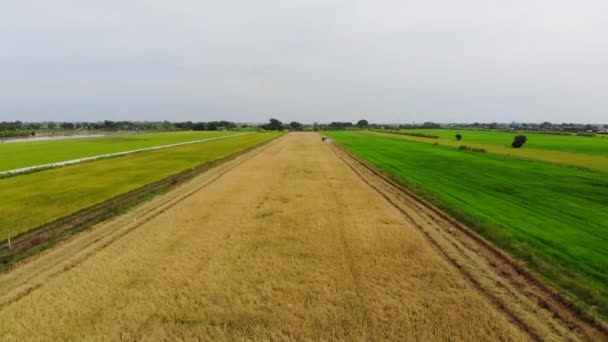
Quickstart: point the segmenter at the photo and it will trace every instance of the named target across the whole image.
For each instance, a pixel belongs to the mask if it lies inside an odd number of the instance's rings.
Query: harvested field
[[[0,340],[157,340],[230,339],[365,340],[467,340],[606,339],[602,325],[581,319],[546,288],[518,270],[510,261],[416,198],[403,192],[338,148],[324,142],[314,133],[289,134],[267,145],[228,162],[159,197],[71,239],[0,277]]]

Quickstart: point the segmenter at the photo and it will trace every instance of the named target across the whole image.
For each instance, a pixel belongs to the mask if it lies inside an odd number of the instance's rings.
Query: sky
[[[317,122],[368,120],[372,122],[571,122],[608,123],[608,0],[565,1],[561,0],[374,0],[212,0],[106,0],[102,1],[22,0],[0,4],[0,121],[68,121],[137,120],[266,122],[272,116],[284,121]]]

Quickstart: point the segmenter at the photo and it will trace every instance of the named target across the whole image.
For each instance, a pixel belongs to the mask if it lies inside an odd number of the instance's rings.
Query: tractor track
[[[467,280],[534,340],[556,339],[579,340],[608,340],[608,329],[604,323],[597,320],[578,308],[567,299],[489,243],[466,227],[398,184],[366,162],[360,159],[339,145],[331,143],[329,148],[367,184],[377,192],[393,206],[411,223],[418,228],[446,261],[458,269]]]

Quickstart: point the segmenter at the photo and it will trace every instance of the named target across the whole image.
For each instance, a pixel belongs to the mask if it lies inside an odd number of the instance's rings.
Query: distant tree
[[[28,123],[26,126],[27,129],[37,130],[41,128],[42,125],[39,123]]]
[[[547,121],[543,122],[538,126],[542,129],[552,128],[550,127],[552,127],[552,123]]]
[[[277,119],[271,118],[268,124],[261,126],[265,129],[268,130],[281,130],[283,129],[283,125],[282,122]]]
[[[526,136],[522,135],[519,135],[515,137],[513,142],[512,143],[512,147],[515,148],[519,148],[525,144],[527,140]]]
[[[188,122],[180,122],[174,123],[174,126],[179,129],[186,130],[190,130],[194,128],[192,128],[193,124],[191,121],[186,121]]]
[[[313,131],[317,131],[319,130],[319,126],[317,122],[314,122],[313,125]]]
[[[328,125],[328,129],[335,130],[343,130],[349,127],[351,127],[353,126],[352,122],[331,122],[329,126]]]
[[[289,123],[289,129],[293,131],[298,131],[302,130],[303,125],[300,123],[296,121],[293,121]]]
[[[57,125],[53,122],[48,122],[46,126],[47,126],[48,129],[54,129],[56,126]]]
[[[74,124],[70,122],[64,122],[62,123],[61,123],[60,127],[64,129],[74,129]]]
[[[192,123],[190,121],[190,129],[197,131],[202,131],[207,129],[207,128],[204,122]]]
[[[459,141],[462,139],[462,135],[460,134],[456,134],[456,136],[455,136],[458,142]]]
[[[129,121],[120,121],[115,123],[115,129],[122,130],[134,130],[135,126],[133,122]]]
[[[110,130],[115,128],[115,123],[112,121],[108,120],[104,120],[103,124],[103,128],[106,129],[110,129]]]
[[[216,121],[206,122],[206,129],[210,131],[217,131],[219,126],[218,122]]]
[[[424,122],[420,127],[420,128],[427,129],[436,129],[442,127],[439,124],[431,122]]]
[[[356,126],[360,128],[365,128],[369,126],[369,124],[367,120],[362,119],[357,122]]]
[[[231,130],[237,127],[235,123],[223,120],[218,122],[218,127],[222,130]]]

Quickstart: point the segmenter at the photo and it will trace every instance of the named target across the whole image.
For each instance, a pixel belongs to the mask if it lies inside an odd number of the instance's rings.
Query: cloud
[[[271,115],[286,120],[314,121],[367,119],[380,122],[441,121],[606,121],[608,104],[608,44],[603,43],[608,33],[608,23],[601,16],[608,11],[607,2],[593,0],[582,2],[538,0],[526,1],[467,0],[463,1],[233,1],[52,1],[25,1],[5,3],[0,18],[0,120],[94,120],[109,119],[158,120],[209,120],[264,121]]]

